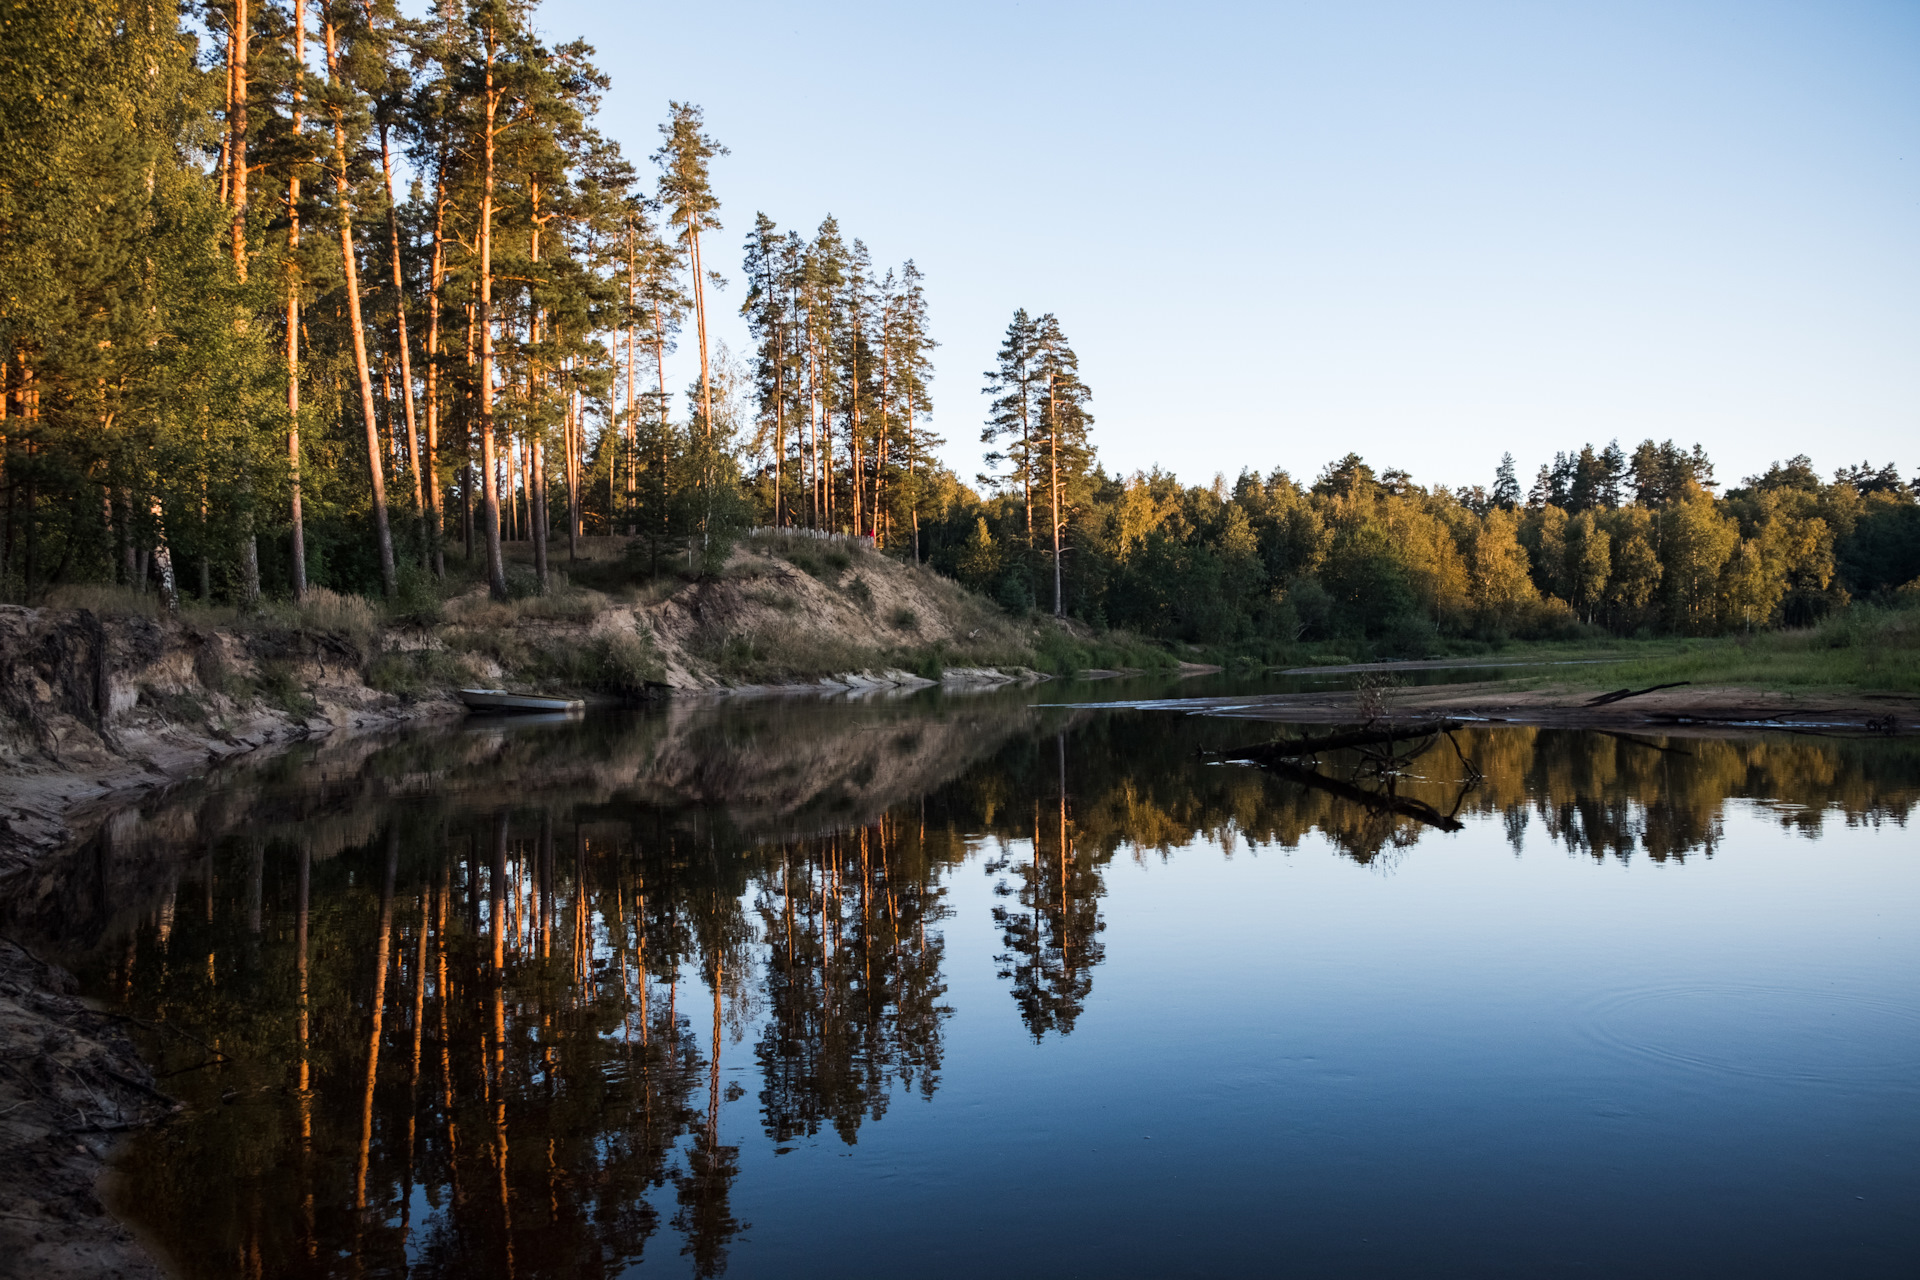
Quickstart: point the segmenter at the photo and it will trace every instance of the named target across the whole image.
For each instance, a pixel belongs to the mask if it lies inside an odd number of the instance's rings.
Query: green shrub
[[[261,700],[296,719],[306,719],[317,711],[317,704],[300,682],[290,662],[270,660],[258,663],[256,682]]]
[[[781,552],[781,558],[807,574],[830,585],[836,584],[841,573],[851,566],[851,557],[844,549],[801,544],[787,548]]]
[[[508,598],[512,600],[527,599],[539,595],[539,584],[537,576],[531,568],[514,563],[506,565],[504,569]]]
[[[443,619],[444,601],[440,585],[430,573],[416,565],[404,565],[399,569],[395,594],[384,603],[385,614],[391,622],[424,627],[434,625]]]
[[[473,678],[472,670],[456,656],[443,650],[390,651],[381,655],[369,666],[365,676],[367,684],[374,689],[410,698],[424,693],[466,684]]]
[[[899,606],[890,611],[887,620],[892,627],[901,630],[915,630],[918,626],[918,617],[913,609],[903,606]]]
[[[141,685],[139,691],[138,704],[151,708],[168,722],[179,724],[201,724],[207,722],[207,712],[205,706],[199,699],[188,693],[163,691],[150,685]]]
[[[658,683],[664,674],[664,669],[648,637],[632,632],[620,631],[599,636],[591,647],[595,668],[595,683],[598,687],[623,694],[638,695],[650,684]]]

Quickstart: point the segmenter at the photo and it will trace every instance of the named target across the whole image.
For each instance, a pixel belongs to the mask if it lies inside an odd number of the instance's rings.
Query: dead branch
[[[1380,812],[1394,813],[1443,831],[1456,832],[1464,829],[1464,824],[1443,814],[1425,802],[1388,793],[1372,792],[1303,767],[1277,759],[1261,762],[1262,767],[1287,779]]]
[[[1584,706],[1590,708],[1608,705],[1623,700],[1663,690],[1690,685],[1691,681],[1686,680],[1660,684],[1639,690],[1623,689],[1601,695],[1586,702]]]

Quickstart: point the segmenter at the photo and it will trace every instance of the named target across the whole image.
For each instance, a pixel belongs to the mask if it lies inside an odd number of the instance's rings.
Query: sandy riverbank
[[[1481,723],[1577,728],[1723,732],[1741,728],[1843,733],[1912,733],[1920,731],[1920,696],[1853,692],[1781,692],[1730,686],[1688,686],[1643,693],[1596,706],[1592,703],[1605,691],[1517,688],[1511,680],[1399,688],[1385,694],[1381,717],[1405,721],[1443,716]],[[1133,701],[1107,705],[1166,709],[1229,718],[1300,723],[1349,723],[1364,718],[1359,695],[1351,689],[1319,692]]]

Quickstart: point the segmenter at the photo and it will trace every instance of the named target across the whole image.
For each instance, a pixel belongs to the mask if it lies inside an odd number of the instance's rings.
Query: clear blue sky
[[[980,377],[1014,308],[1059,314],[1093,390],[1100,456],[1112,471],[1165,465],[1190,482],[1282,465],[1304,479],[1348,449],[1434,484],[1489,483],[1503,448],[1513,450],[1525,478],[1556,449],[1650,436],[1705,443],[1726,483],[1803,450],[1824,470],[1864,458],[1920,466],[1920,5],[1910,2],[1165,4],[613,4],[547,0],[539,21],[549,36],[586,36],[614,81],[601,124],[646,169],[669,98],[696,101],[731,154],[714,165],[727,251],[707,250],[735,281],[716,309],[729,344],[744,348],[737,247],[757,210],[809,232],[829,210],[885,264],[913,257],[927,274],[937,339],[936,419],[951,463],[969,480],[979,467]]]

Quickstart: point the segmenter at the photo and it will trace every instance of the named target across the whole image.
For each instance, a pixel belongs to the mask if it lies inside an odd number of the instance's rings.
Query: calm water
[[[1272,727],[1161,711],[1031,708],[1035,693],[846,704],[774,702],[337,744],[163,799],[125,816],[36,887],[13,923],[71,959],[98,999],[156,1025],[144,1043],[186,1111],[125,1150],[115,1199],[183,1275],[803,1276],[1460,1275],[1914,1275],[1920,1268],[1920,849],[1908,824],[1920,799],[1920,743],[1793,736],[1654,738],[1508,728],[1462,734],[1478,782],[1445,743],[1384,779],[1357,757],[1329,758],[1317,781],[1204,762],[1198,750],[1260,740]]]

